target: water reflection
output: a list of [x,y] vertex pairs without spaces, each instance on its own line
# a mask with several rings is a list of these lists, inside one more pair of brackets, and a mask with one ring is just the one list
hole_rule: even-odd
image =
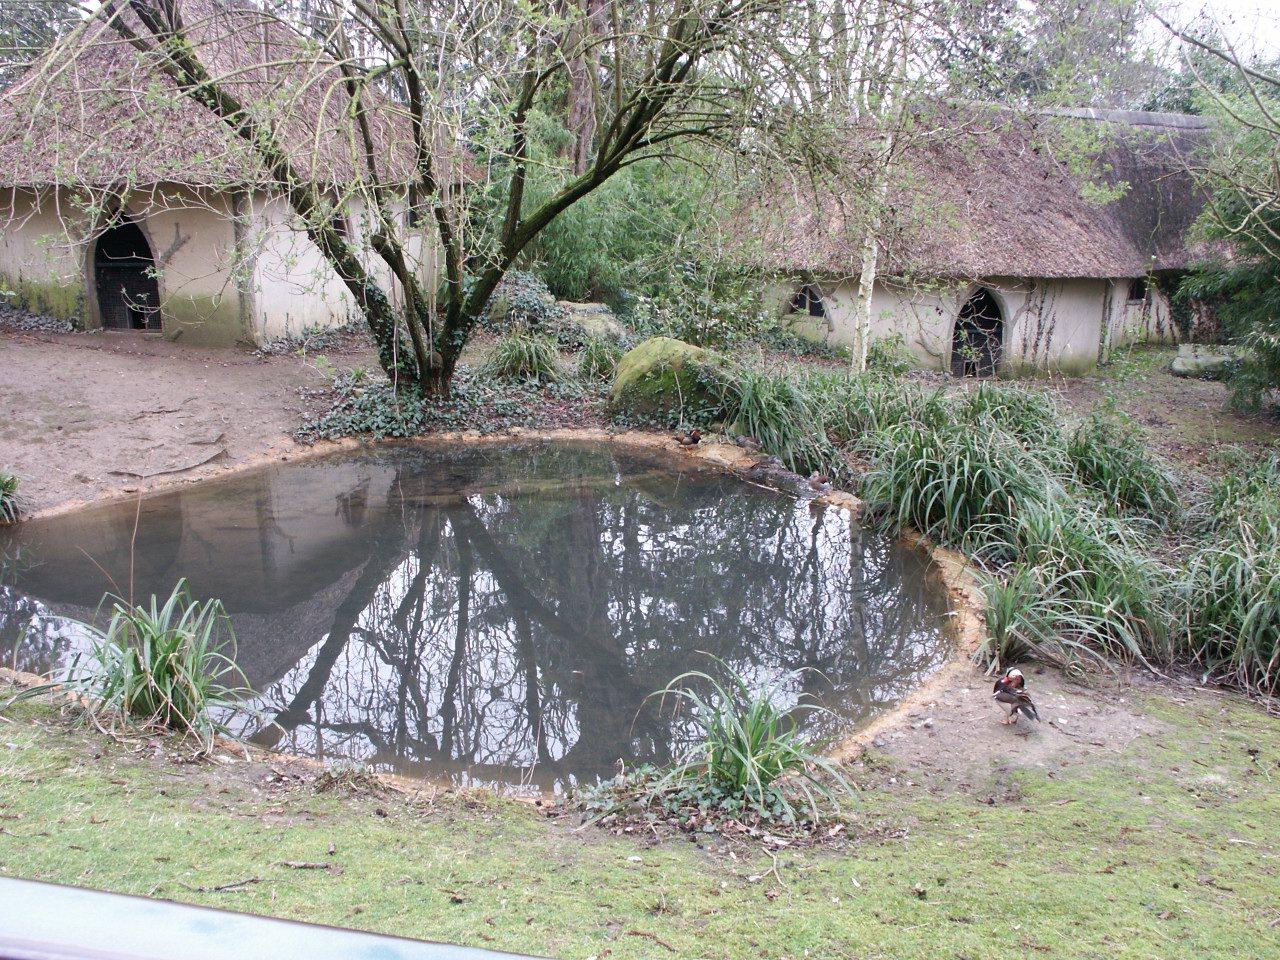
[[850,727],[890,705],[945,655],[940,606],[919,554],[854,524],[843,514],[692,467],[681,468],[591,445],[527,445],[435,453],[407,447],[289,465],[141,501],[17,527],[0,545],[11,561],[0,596],[0,642],[21,668],[44,673],[64,662],[79,641],[64,617],[90,618],[106,589],[143,598],[187,576],[196,595],[221,597],[232,615],[238,640],[237,661],[258,696],[237,723],[257,743],[325,758],[347,757],[399,772],[548,787],[612,773],[618,760],[665,762],[686,743],[689,724],[646,698],[682,671],[707,668],[709,653],[762,682],[799,667],[815,668],[786,691],[792,703],[822,702]]

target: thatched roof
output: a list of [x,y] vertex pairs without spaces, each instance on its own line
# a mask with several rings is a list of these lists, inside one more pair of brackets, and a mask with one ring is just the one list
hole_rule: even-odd
[[[1026,119],[998,109],[934,108],[915,122],[904,140],[900,160],[893,166],[882,243],[881,273],[974,278],[997,276],[1067,278],[1142,276],[1153,269],[1182,268],[1193,259],[1185,238],[1204,201],[1182,162],[1208,135],[1203,120],[1172,115],[1075,111]],[[855,193],[841,191],[839,176],[823,185],[780,190],[774,184],[749,212],[751,259],[773,269],[839,277],[858,276],[865,225]],[[1129,183],[1122,197],[1109,203],[1087,197],[1086,179],[1071,172],[1054,144],[1060,142],[1066,133],[1095,138],[1094,166],[1103,184]],[[869,139],[854,136],[845,155],[850,166],[866,162],[857,145]]]
[[[214,115],[179,92],[172,80],[99,18],[65,39],[0,97],[0,186],[74,185],[107,187],[171,183],[205,187],[265,183],[265,174],[244,144]],[[301,170],[320,183],[349,184],[365,166],[344,115],[350,103],[337,65],[291,27],[263,11],[224,0],[177,0],[189,35],[212,75],[260,117],[270,117],[275,133]],[[404,169],[403,138],[394,138],[386,105],[374,114],[381,177],[391,168]]]

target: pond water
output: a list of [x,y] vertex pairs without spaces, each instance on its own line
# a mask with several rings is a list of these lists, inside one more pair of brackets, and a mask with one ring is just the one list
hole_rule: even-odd
[[46,674],[64,664],[85,639],[74,620],[91,620],[106,591],[144,600],[186,576],[195,596],[221,598],[234,621],[237,662],[256,695],[232,725],[255,743],[323,759],[347,758],[380,770],[463,781],[555,790],[615,773],[618,761],[663,763],[687,747],[691,721],[648,696],[688,669],[715,671],[714,656],[761,686],[806,667],[777,691],[788,709],[819,703],[835,716],[797,709],[823,736],[840,737],[892,705],[947,656],[944,605],[921,552],[860,526],[843,513],[673,458],[602,445],[540,443],[440,448],[405,445],[286,464],[154,496],[19,525],[0,534],[5,567],[0,595],[0,655],[20,669]]

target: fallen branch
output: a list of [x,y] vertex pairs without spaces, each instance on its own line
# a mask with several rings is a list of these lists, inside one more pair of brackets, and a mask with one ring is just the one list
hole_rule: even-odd
[[216,886],[212,887],[193,887],[180,881],[180,885],[191,892],[204,893],[211,893],[237,891],[249,885],[261,882],[261,878],[254,876],[242,880]]

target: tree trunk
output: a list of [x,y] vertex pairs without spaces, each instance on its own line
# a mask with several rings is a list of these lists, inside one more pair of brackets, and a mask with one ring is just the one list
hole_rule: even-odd
[[869,346],[874,287],[878,267],[879,245],[877,237],[877,228],[873,225],[868,228],[864,238],[855,321],[855,331],[852,355],[852,368],[855,373],[861,373],[866,371]]

